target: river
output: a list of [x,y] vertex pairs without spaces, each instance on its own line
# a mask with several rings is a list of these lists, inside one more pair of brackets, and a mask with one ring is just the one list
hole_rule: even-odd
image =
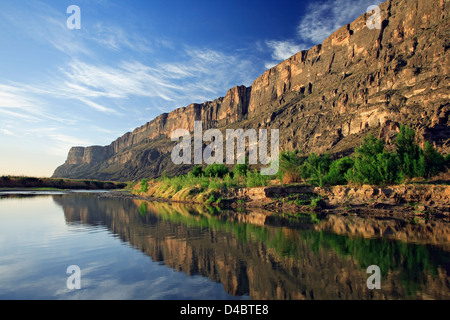
[[[165,300],[228,300],[237,299],[300,300],[437,299],[450,299],[450,229],[447,222],[423,221],[414,224],[395,220],[390,221],[351,216],[317,218],[303,217],[280,218],[265,211],[240,212],[198,206],[153,202],[123,198],[100,197],[97,193],[22,192],[14,194],[0,193],[0,299],[50,300],[93,299],[131,300],[136,299]],[[367,267],[377,265],[380,271],[380,289],[369,289]],[[77,266],[79,273],[69,270],[68,266]],[[70,287],[77,282],[80,288]]]

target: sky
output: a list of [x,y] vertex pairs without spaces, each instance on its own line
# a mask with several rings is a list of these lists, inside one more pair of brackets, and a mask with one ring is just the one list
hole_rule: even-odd
[[[117,138],[152,120],[161,114],[194,103],[200,103],[224,96],[229,89],[238,85],[248,86],[268,69],[298,52],[320,43],[334,31],[365,13],[369,6],[380,4],[380,0],[337,0],[273,1],[261,0],[235,1],[132,0],[128,1],[116,0],[30,0],[24,1],[0,0],[0,175],[20,175],[49,177],[58,166],[64,163],[71,146],[108,145]],[[75,4],[80,10],[79,29],[69,28],[75,16],[68,8]]]

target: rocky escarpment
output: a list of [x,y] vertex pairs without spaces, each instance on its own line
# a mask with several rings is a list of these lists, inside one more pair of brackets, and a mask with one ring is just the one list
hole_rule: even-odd
[[72,148],[65,164],[55,170],[54,177],[126,180],[158,176],[164,171],[170,174],[183,173],[188,167],[174,165],[169,157],[174,144],[170,140],[171,133],[176,129],[183,128],[193,132],[194,121],[202,121],[204,129],[213,128],[280,129],[280,145],[282,149],[300,149],[306,152],[348,153],[361,142],[364,135],[371,132],[389,142],[401,124],[407,124],[415,128],[422,140],[430,140],[444,155],[450,151],[450,134],[448,117],[450,108],[449,86],[450,53],[450,22],[449,18],[450,4],[448,0],[431,1],[419,0],[392,0],[380,4],[382,20],[381,29],[370,29],[365,25],[370,14],[364,14],[353,22],[338,29],[321,44],[300,52],[267,71],[254,82],[251,87],[240,86],[230,89],[225,97],[200,104],[193,104],[162,115],[131,133],[126,134],[106,147]]

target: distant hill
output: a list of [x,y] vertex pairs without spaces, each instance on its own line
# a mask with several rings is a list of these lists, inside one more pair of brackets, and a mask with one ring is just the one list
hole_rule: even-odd
[[279,129],[281,150],[299,149],[305,152],[344,154],[351,153],[369,131],[389,143],[401,124],[409,125],[417,131],[421,138],[432,142],[444,155],[450,152],[449,112],[450,106],[450,50],[450,38],[449,1],[393,0],[380,4],[382,21],[380,29],[369,29],[365,23],[371,14],[364,14],[350,24],[343,26],[332,34],[321,44],[300,52],[267,71],[253,82],[252,87],[238,86],[230,89],[224,97],[200,104],[193,104],[159,116],[154,120],[119,138],[107,146],[73,147],[70,151],[66,162],[54,171],[53,177],[85,179],[117,180],[122,181],[158,177],[165,171],[170,175],[184,173],[192,167],[172,164],[170,154],[175,143],[169,139],[175,129],[183,128],[193,132],[195,120],[203,122],[203,129],[216,128],[223,130],[231,128]]

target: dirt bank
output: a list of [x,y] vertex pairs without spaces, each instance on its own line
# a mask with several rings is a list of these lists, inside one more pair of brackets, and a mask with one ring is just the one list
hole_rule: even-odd
[[230,188],[226,190],[202,192],[198,187],[193,186],[177,191],[169,189],[162,189],[159,184],[150,184],[147,192],[142,193],[136,189],[131,192],[142,199],[187,203],[197,203],[237,208],[260,208],[277,212],[306,212],[348,214],[388,216],[400,216],[450,219],[450,186],[442,184],[422,184],[418,183],[383,187],[369,186],[354,187],[346,186],[336,186],[323,188],[306,185],[276,186],[253,188]]

